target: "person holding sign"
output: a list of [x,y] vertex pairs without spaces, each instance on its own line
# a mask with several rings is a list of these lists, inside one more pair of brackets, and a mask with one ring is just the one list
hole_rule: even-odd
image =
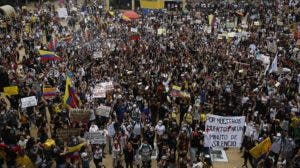
[[242,145],[244,148],[244,152],[243,156],[244,158],[244,162],[242,166],[243,167],[247,167],[248,162],[248,160],[250,164],[253,168],[253,158],[250,153],[249,151],[255,146],[254,143],[253,139],[247,136],[245,136],[243,140]]

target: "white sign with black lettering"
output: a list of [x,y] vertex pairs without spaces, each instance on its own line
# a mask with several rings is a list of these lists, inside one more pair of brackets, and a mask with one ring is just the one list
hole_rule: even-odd
[[245,117],[243,116],[234,117],[232,116],[226,117],[208,114],[206,119],[205,132],[205,138],[204,143],[205,147],[210,147],[214,148],[221,147],[240,147],[242,142],[243,129],[245,124]]
[[37,105],[37,100],[35,96],[33,96],[29,97],[21,98],[21,107],[23,108],[35,106]]
[[97,84],[93,90],[93,96],[91,97],[96,98],[105,98],[106,96],[106,92],[114,89],[114,86],[112,81],[108,81],[110,82],[104,82]]
[[98,51],[93,53],[93,57],[94,59],[98,58],[102,58],[102,51]]
[[68,13],[66,8],[58,8],[58,12],[57,10],[58,14],[58,17],[61,18],[67,18],[68,17]]
[[106,140],[105,136],[104,131],[99,131],[95,132],[88,132],[87,135],[87,139],[89,139],[91,144],[106,144]]
[[111,109],[111,107],[107,106],[99,106],[96,110],[96,115],[107,117],[109,117]]

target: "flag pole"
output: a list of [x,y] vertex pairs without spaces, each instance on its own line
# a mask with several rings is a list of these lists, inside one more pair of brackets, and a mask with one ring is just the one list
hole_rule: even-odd
[[133,12],[135,9],[135,0],[131,0],[132,8]]

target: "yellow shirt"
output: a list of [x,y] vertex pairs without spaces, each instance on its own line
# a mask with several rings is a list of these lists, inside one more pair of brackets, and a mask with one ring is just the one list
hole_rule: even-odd
[[34,164],[32,162],[28,156],[26,155],[22,156],[18,156],[16,160],[17,166],[20,167],[31,168],[35,168]]
[[193,117],[190,113],[186,113],[184,116],[185,120],[188,124],[192,124],[193,118]]
[[206,114],[202,113],[200,116],[200,120],[201,122],[205,122],[206,120]]

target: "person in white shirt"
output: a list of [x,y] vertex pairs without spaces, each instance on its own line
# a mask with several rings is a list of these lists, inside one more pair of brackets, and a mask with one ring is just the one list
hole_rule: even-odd
[[90,128],[89,127],[89,132],[95,132],[99,131],[99,129],[97,125],[93,122],[92,121]]
[[113,167],[117,167],[119,164],[122,157],[122,152],[121,147],[118,141],[116,140],[115,139],[112,149],[112,153],[113,163]]
[[103,152],[101,147],[98,145],[97,145],[93,155],[93,160],[96,167],[96,168],[100,168],[102,165]]
[[165,130],[166,130],[164,124],[163,126],[162,120],[159,120],[158,124],[155,126],[155,130],[158,136],[162,136],[164,134]]
[[28,139],[27,139],[23,136],[21,136],[19,142],[18,140],[18,145],[23,149],[27,148],[26,147],[26,146]]

